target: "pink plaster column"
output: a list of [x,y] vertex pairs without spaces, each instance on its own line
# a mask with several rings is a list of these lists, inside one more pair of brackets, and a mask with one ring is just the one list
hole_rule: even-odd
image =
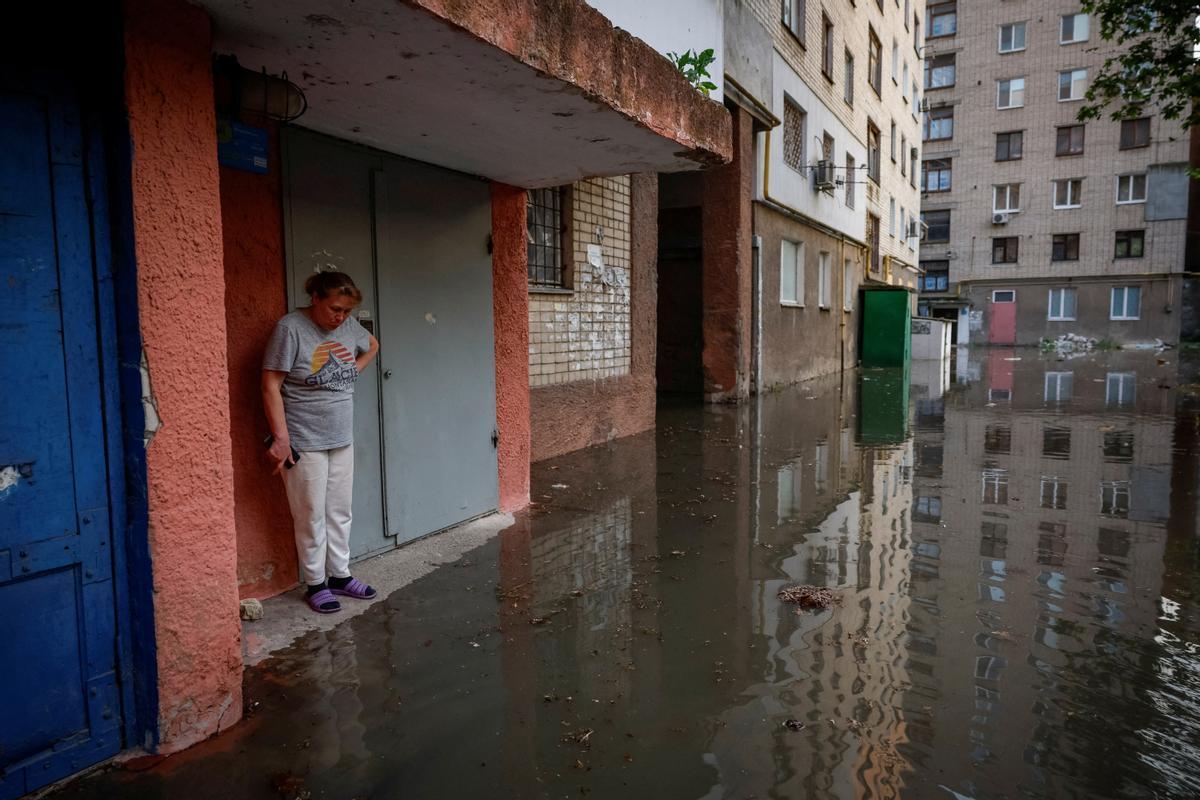
[[210,22],[204,11],[178,0],[127,0],[124,4],[126,61],[125,90],[132,145],[132,186],[140,319],[151,396],[161,422],[147,448],[150,550],[152,555],[158,676],[160,753],[179,750],[231,726],[242,714],[240,631],[236,567],[237,549],[234,521],[221,216],[212,87]]
[[530,494],[530,394],[528,360],[528,293],[526,227],[526,195],[523,189],[493,182],[492,188],[493,290],[497,409],[499,492],[500,510],[512,511],[528,506]]

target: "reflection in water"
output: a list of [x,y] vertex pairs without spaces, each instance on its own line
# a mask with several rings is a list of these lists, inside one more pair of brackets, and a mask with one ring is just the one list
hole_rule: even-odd
[[[275,775],[292,776],[316,796],[799,798],[1196,797],[1200,792],[1200,628],[1197,622],[1196,489],[1200,474],[1200,400],[1175,387],[1192,379],[1154,354],[1115,353],[1059,362],[1019,350],[960,351],[955,383],[925,364],[905,372],[869,371],[766,396],[745,408],[662,407],[657,431],[534,466],[534,506],[494,542],[441,568],[331,634],[309,637],[247,676],[247,700],[262,704],[234,731],[143,774],[114,773],[74,785],[63,796],[214,796],[277,797]],[[801,611],[778,600],[778,590],[799,583],[838,589],[841,601],[825,611]]]

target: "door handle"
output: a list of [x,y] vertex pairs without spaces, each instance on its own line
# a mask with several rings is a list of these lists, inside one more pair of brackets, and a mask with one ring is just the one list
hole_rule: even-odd
[[384,370],[383,373],[383,377],[385,380],[390,378],[392,375],[392,371],[390,370]]

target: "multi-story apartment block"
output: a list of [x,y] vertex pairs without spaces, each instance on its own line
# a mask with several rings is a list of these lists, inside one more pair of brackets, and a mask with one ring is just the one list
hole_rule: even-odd
[[924,152],[919,179],[922,192],[921,307],[934,315],[958,319],[958,343],[1029,344],[1070,332],[1123,342],[1177,339],[1188,202],[1188,142],[1179,125],[1148,111],[1144,118],[1117,122],[1105,117],[1084,123],[1077,119],[1087,88],[1116,46],[1100,39],[1097,22],[1081,11],[1077,0],[1054,0],[1035,9],[1021,3],[977,4],[965,9],[950,1],[930,5],[926,12]]
[[909,0],[864,0],[859,4],[809,2],[805,0],[756,0],[745,4],[771,36],[770,96],[764,100],[779,124],[758,134],[755,144],[754,227],[761,255],[762,384],[789,382],[853,365],[860,322],[857,299],[861,289],[890,287],[916,289],[917,268],[916,216],[920,205],[915,172],[919,165],[919,89],[917,84],[923,3]]

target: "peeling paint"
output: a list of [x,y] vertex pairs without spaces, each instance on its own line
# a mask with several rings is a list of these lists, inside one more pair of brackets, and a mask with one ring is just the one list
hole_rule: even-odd
[[17,485],[19,475],[15,467],[10,465],[0,470],[0,498],[6,497],[9,493],[11,489]]
[[147,354],[143,348],[140,363],[142,390],[142,400],[145,423],[143,438],[144,447],[148,448],[156,433],[163,425],[159,412],[158,403],[153,391]]

